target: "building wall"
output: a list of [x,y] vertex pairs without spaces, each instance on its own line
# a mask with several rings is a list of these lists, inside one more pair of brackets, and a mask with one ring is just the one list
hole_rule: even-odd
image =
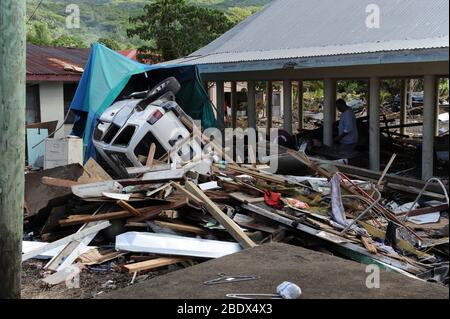
[[[56,119],[58,122],[58,127],[63,123],[65,114],[64,113],[64,95],[63,82],[41,82],[39,85],[40,111],[40,115],[41,122],[55,121]],[[55,135],[56,138],[60,138],[65,136],[65,133],[63,129],[60,129]]]

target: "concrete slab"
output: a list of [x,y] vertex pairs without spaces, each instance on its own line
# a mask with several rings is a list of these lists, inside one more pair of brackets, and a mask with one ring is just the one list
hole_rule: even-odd
[[[290,281],[300,286],[303,292],[302,298],[314,299],[341,298],[375,299],[386,298],[424,299],[431,298],[449,298],[449,288],[436,284],[419,281],[397,273],[380,271],[380,289],[370,289],[366,287],[366,278],[370,274],[366,272],[366,266],[352,261],[295,246],[277,243],[272,243],[245,250],[241,252],[205,262],[198,265],[174,272],[109,293],[102,294],[97,298],[108,299],[114,298],[123,299],[223,299],[227,293],[275,293],[278,285],[284,281]],[[228,275],[254,275],[261,276],[259,280],[213,285],[204,285],[203,282],[218,277],[218,273],[224,273]]]

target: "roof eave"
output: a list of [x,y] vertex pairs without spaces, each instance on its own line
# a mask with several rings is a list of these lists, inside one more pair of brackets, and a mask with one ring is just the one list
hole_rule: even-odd
[[26,77],[26,81],[29,82],[34,82],[38,81],[41,82],[79,82],[81,78],[81,74],[58,75],[40,74],[27,74]]
[[449,47],[443,48],[421,49],[380,52],[326,56],[288,58],[270,60],[240,61],[223,63],[205,64],[200,63],[197,65],[200,73],[204,74],[213,73],[242,72],[278,70],[287,68],[302,69],[330,67],[347,67],[361,65],[374,65],[400,63],[449,62]]

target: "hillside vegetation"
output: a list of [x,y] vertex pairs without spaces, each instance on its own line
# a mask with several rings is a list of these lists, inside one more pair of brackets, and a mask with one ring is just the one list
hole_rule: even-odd
[[[143,41],[136,37],[128,38],[126,30],[130,27],[129,18],[142,14],[142,9],[149,1],[143,0],[43,0],[36,11],[39,0],[27,0],[27,15],[29,36],[28,40],[40,44],[46,44],[34,39],[39,38],[41,32],[48,32],[49,37],[53,40],[52,45],[69,46],[88,46],[99,39],[113,40],[122,49],[138,47],[144,45]],[[272,0],[188,0],[188,3],[204,7],[212,8],[224,11],[229,19],[234,23],[238,23],[253,13],[259,10]],[[80,29],[67,29],[65,25],[67,13],[65,11],[67,4],[76,3],[80,9]]]

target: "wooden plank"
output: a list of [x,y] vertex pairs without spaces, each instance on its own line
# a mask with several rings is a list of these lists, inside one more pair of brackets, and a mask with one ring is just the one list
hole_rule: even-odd
[[[353,166],[336,163],[330,163],[335,166],[342,172],[346,174],[358,175],[364,177],[366,177],[377,180],[380,178],[381,174],[370,170]],[[421,189],[425,186],[425,182],[421,180],[404,177],[398,176],[391,174],[386,174],[385,179],[388,183],[399,184],[405,186],[410,186],[415,187]],[[427,190],[440,194],[443,194],[443,189],[439,185],[435,184],[429,184]],[[446,187],[447,191],[449,191],[448,185]]]
[[41,181],[42,183],[43,184],[51,186],[61,187],[70,188],[75,185],[80,185],[80,183],[78,182],[65,179],[56,178],[44,176]]
[[[418,216],[426,214],[435,212],[439,212],[444,211],[449,209],[449,207],[447,204],[443,204],[437,206],[420,208],[415,210],[413,210],[407,215],[410,217],[414,216]],[[396,215],[398,216],[406,215],[406,212],[403,212],[398,214]]]
[[[227,165],[227,170],[233,171],[238,173],[243,174],[249,175],[255,178],[263,180],[267,182],[275,183],[280,184],[286,184],[287,182],[284,178],[280,176],[263,173],[248,169],[235,165],[229,165],[228,167]],[[220,166],[216,164],[214,164],[215,166],[220,168]]]
[[172,182],[171,185],[176,189],[188,197],[190,201],[191,201],[195,204],[200,206],[201,205],[203,204],[203,201],[196,196],[190,192],[184,187],[178,183],[176,182]]
[[118,205],[129,212],[136,216],[140,216],[141,214],[137,209],[132,206],[127,202],[122,200],[120,200],[117,202],[117,206]]
[[264,202],[264,197],[256,197],[250,196],[242,192],[234,192],[229,194],[230,197],[239,201],[243,203],[255,203]]
[[362,236],[361,239],[361,241],[366,249],[372,254],[377,254],[378,252],[376,248],[372,243],[367,237]]
[[130,175],[141,174],[149,172],[162,171],[169,170],[171,169],[171,165],[166,163],[158,164],[156,164],[154,159],[152,167],[143,166],[141,167],[127,167],[126,169],[128,174]]
[[60,220],[58,224],[62,227],[69,226],[86,223],[97,221],[106,220],[111,220],[125,218],[133,216],[129,211],[120,211],[116,212],[113,212],[95,215],[96,216],[86,215],[72,215],[67,218],[68,219]]
[[[72,241],[66,245],[62,251],[48,262],[43,268],[46,269],[56,271],[60,271],[69,266],[79,257],[92,240],[93,240],[97,234],[97,232],[86,236],[80,240],[76,240]],[[84,224],[78,231],[79,232],[84,229],[95,226],[101,222],[93,222]],[[95,211],[94,215],[97,213]]]
[[90,234],[97,232],[110,226],[111,224],[107,221],[106,221],[99,224],[89,228],[81,230],[81,231],[48,244],[44,246],[32,251],[22,255],[22,261],[25,261],[48,251],[68,243],[72,241],[82,239]]
[[149,270],[157,268],[174,264],[184,261],[187,258],[156,258],[158,259],[154,259],[136,263],[126,265],[122,266],[129,271],[131,273],[140,271]]
[[185,173],[184,169],[174,169],[170,170],[153,172],[148,172],[143,175],[142,180],[145,181],[152,181],[156,182],[158,181],[173,180],[182,179]]
[[190,181],[186,181],[186,189],[192,193],[203,201],[208,211],[230,234],[234,238],[240,243],[243,248],[249,248],[257,246],[242,230],[235,222],[231,219],[213,202],[193,183]]
[[149,150],[148,156],[146,161],[146,165],[144,166],[151,167],[152,167],[154,159],[155,151],[156,151],[156,147],[155,143],[152,143]]
[[381,183],[388,171],[391,166],[397,155],[397,154],[394,153],[391,157],[385,168],[382,173],[376,185],[379,186],[381,185]]
[[141,214],[140,216],[136,216],[128,220],[130,222],[139,222],[147,220],[152,218],[158,215],[164,210],[171,210],[183,207],[187,205],[188,203],[188,199],[187,197],[183,197],[173,201],[172,202],[168,204],[155,206],[151,207],[148,207],[144,209],[139,209],[139,210]]
[[95,265],[103,263],[109,261],[125,254],[126,253],[115,251],[114,249],[110,249],[105,251],[101,251],[97,248],[92,248],[78,257],[78,260],[84,265]]
[[183,232],[192,233],[200,235],[204,235],[208,233],[204,229],[197,227],[189,225],[173,223],[161,221],[154,221],[155,224],[162,227],[166,227],[174,230]]
[[106,181],[114,179],[92,158],[89,158],[89,159],[83,167],[84,171],[83,175],[78,179],[79,183],[83,184]]
[[[421,193],[421,189],[411,186],[390,183],[385,186],[385,187],[391,189],[412,194],[417,195]],[[438,193],[427,191],[425,191],[421,194],[425,197],[428,197],[439,200],[443,201],[447,200],[446,199],[445,195]]]

